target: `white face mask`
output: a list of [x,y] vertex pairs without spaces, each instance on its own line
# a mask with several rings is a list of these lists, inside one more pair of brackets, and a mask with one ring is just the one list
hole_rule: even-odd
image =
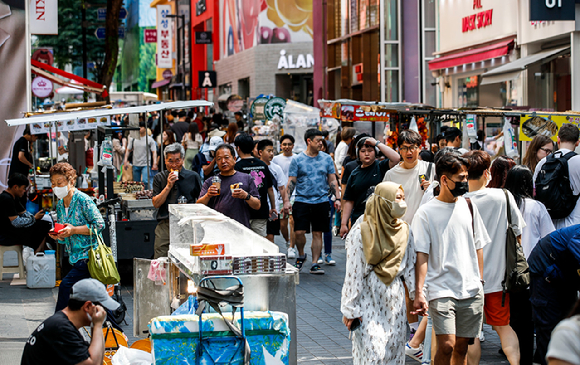
[[373,195],[377,196],[382,199],[386,203],[391,205],[391,217],[395,219],[399,219],[403,217],[406,213],[407,209],[407,205],[405,201],[403,200],[399,202],[393,202],[377,194],[373,193]]
[[53,187],[52,189],[54,193],[57,197],[58,199],[62,199],[68,195],[69,191],[69,186],[67,185],[63,187]]

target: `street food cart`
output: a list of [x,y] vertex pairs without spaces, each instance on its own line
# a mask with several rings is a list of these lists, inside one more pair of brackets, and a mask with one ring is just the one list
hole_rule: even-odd
[[[170,315],[177,307],[188,300],[189,295],[195,294],[201,280],[216,275],[234,275],[242,281],[245,289],[245,301],[244,306],[246,311],[274,311],[286,314],[290,332],[289,363],[296,364],[296,294],[295,287],[299,279],[298,270],[286,262],[286,256],[280,252],[277,246],[239,223],[203,205],[195,204],[177,204],[169,206],[170,219],[170,242],[169,257],[162,265],[163,280],[154,281],[148,278],[151,268],[151,260],[135,259],[134,270],[134,336],[145,337],[149,335],[149,324],[153,318]],[[222,254],[216,255],[211,252],[205,256],[191,256],[196,253],[192,247],[198,247],[215,245],[223,248]]]

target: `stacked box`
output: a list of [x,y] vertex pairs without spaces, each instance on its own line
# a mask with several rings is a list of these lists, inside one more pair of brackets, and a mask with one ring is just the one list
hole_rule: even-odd
[[267,254],[269,255],[249,256],[237,256],[233,258],[232,267],[234,275],[247,274],[279,273],[284,273],[286,266],[286,254]]
[[[156,365],[171,365],[175,364],[196,365],[199,342],[199,317],[195,315],[182,315],[180,316],[163,316],[155,318],[149,324],[152,343],[152,352]],[[244,320],[245,331],[251,352],[250,365],[277,365],[289,363],[290,331],[288,325],[288,317],[286,313],[269,311],[267,312],[246,312]],[[243,352],[238,350],[233,343],[237,340],[233,335],[219,314],[215,313],[203,314],[202,332],[204,339],[211,337],[210,346],[206,346],[199,363],[206,364],[213,364],[216,359],[230,359],[230,364],[243,364]],[[240,329],[240,312],[235,315],[234,324]],[[231,321],[232,317],[230,312],[223,315]]]

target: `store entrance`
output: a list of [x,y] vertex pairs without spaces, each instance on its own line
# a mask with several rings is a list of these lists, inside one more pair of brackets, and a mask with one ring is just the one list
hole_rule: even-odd
[[313,76],[310,72],[309,74],[288,74],[276,75],[276,96],[286,99],[288,99],[312,106],[313,104]]

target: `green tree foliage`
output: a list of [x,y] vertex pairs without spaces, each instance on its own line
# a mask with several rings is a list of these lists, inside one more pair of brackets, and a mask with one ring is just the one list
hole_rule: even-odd
[[[45,47],[52,47],[54,52],[55,66],[62,69],[69,63],[74,67],[82,66],[82,0],[59,0],[58,14],[59,20],[59,35],[37,35],[38,39],[33,46],[34,48]],[[98,6],[91,6],[86,8],[86,17],[88,25],[86,38],[87,42],[87,61],[95,63],[95,69],[88,69],[88,78],[93,80],[98,81],[105,54],[104,41],[96,38],[95,32],[98,27],[97,16],[97,8],[102,7],[107,5],[100,5]],[[102,27],[105,22],[100,22]]]

